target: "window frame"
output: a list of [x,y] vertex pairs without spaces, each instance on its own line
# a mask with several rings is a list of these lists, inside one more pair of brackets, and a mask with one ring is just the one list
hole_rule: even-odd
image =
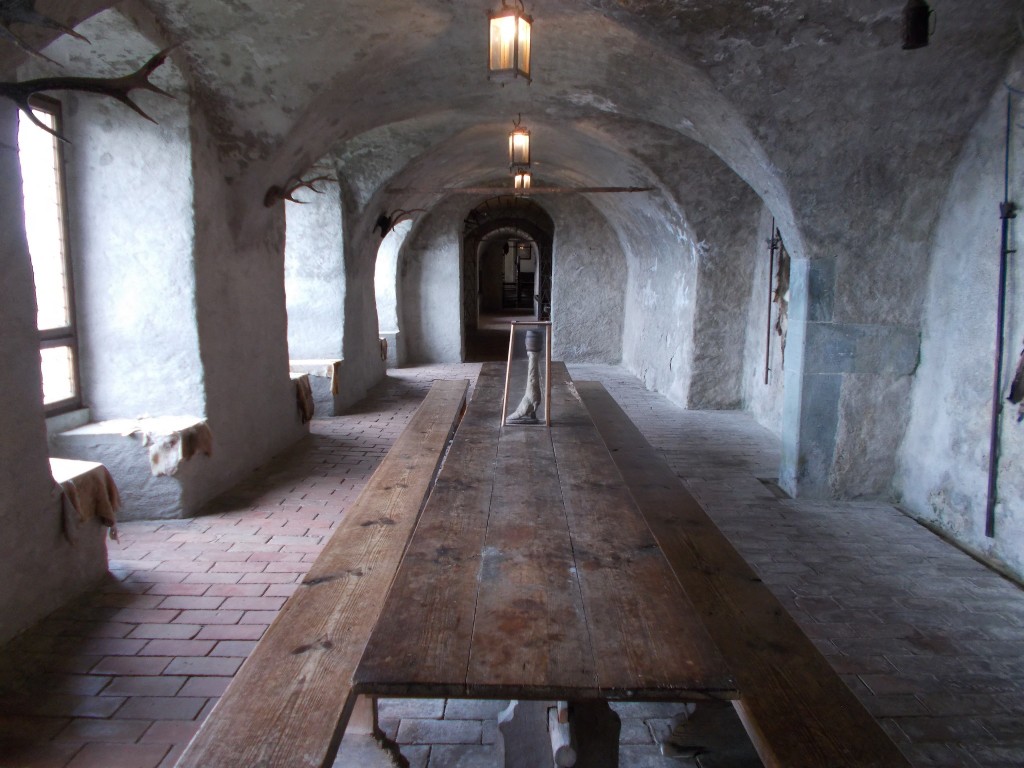
[[[71,350],[71,382],[73,390],[72,397],[44,405],[45,415],[49,417],[80,409],[83,403],[82,398],[76,305],[73,266],[70,243],[69,212],[67,189],[67,177],[63,141],[54,138],[54,166],[56,177],[59,237],[61,244],[69,322],[66,326],[38,331],[40,354],[43,349],[68,346]],[[45,112],[53,117],[54,129],[60,135],[64,134],[61,102],[54,98],[37,94],[32,97],[31,106],[35,111]],[[28,119],[19,113],[19,120]]]

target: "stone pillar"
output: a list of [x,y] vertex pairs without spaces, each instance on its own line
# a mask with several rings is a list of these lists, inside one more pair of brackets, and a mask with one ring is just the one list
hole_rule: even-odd
[[[92,532],[72,545],[62,532],[60,500],[49,467],[43,404],[33,274],[25,234],[20,171],[17,152],[0,151],[0,262],[5,270],[0,285],[0,396],[4,405],[0,410],[0,538],[0,645],[79,593],[91,587],[106,573],[105,528],[91,522]],[[0,102],[0,144],[17,145],[17,111],[13,105]]]
[[308,373],[315,403],[315,414],[320,417],[339,415],[342,409],[340,388],[335,380],[343,354],[345,283],[343,220],[340,188],[337,181],[316,181],[316,192],[302,189],[296,193],[299,202],[285,201],[285,284],[289,359],[293,373]]
[[782,488],[791,495],[826,496],[828,469],[834,453],[840,384],[840,376],[807,370],[806,361],[808,324],[812,323],[831,322],[834,308],[834,261],[795,259],[791,261],[788,327],[785,348],[785,381],[782,420],[782,453],[779,481]]
[[920,331],[906,326],[837,322],[834,312],[835,264],[832,260],[793,260],[791,268],[789,324],[786,352],[780,484],[790,495],[813,498],[882,496],[888,493],[895,466],[896,452],[909,411],[910,377],[916,368],[920,343]]

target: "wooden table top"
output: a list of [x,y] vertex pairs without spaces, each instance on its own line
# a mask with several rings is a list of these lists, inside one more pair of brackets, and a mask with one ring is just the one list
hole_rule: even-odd
[[485,364],[476,391],[418,523],[353,680],[359,693],[398,696],[532,699],[673,701],[738,698],[735,681],[645,522],[586,409],[575,393],[563,364],[552,365],[552,427],[499,426],[504,365]]

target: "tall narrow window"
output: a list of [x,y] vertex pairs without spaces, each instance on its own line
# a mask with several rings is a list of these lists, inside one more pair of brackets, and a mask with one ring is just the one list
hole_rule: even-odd
[[[34,275],[38,310],[37,321],[39,332],[44,405],[49,414],[78,408],[81,403],[78,374],[75,318],[65,211],[64,176],[60,142],[22,116],[19,126],[18,142],[22,173],[26,230]],[[33,111],[41,122],[57,132],[61,131],[59,102],[37,98]]]

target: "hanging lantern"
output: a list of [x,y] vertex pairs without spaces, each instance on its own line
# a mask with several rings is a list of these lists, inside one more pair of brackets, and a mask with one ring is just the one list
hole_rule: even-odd
[[930,33],[932,11],[924,0],[909,0],[903,11],[903,50],[911,50],[928,46]]
[[528,129],[521,126],[521,114],[518,119],[514,122],[514,129],[509,135],[509,162],[510,168],[514,173],[516,168],[528,168],[530,164],[530,133]]
[[530,62],[532,18],[526,14],[522,0],[514,0],[510,6],[506,0],[502,0],[501,10],[490,13],[489,78],[503,83],[521,76],[531,83],[531,66]]

